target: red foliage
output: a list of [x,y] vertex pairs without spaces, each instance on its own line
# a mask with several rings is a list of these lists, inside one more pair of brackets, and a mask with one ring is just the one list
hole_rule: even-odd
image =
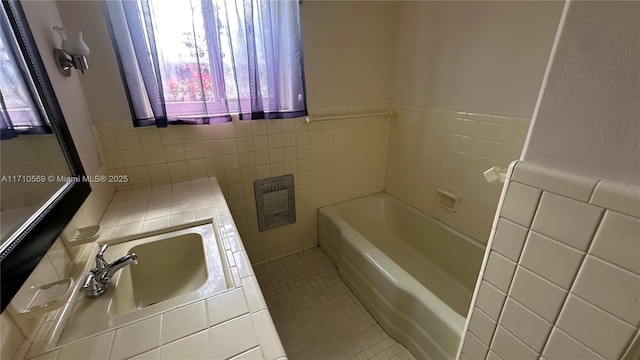
[[173,72],[169,74],[166,83],[166,89],[168,92],[166,95],[166,101],[171,102],[178,102],[201,101],[203,100],[210,101],[214,100],[213,80],[209,72],[209,68],[207,64],[200,64],[200,66],[196,63],[181,63],[173,66]]

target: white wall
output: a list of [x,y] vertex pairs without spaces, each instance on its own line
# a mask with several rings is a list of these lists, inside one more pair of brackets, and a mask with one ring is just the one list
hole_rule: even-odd
[[559,18],[563,2],[513,2],[483,1],[463,2],[424,1],[410,2],[401,2],[395,66],[395,81],[393,91],[393,104],[407,105],[449,110],[522,117],[531,117]]
[[92,174],[100,165],[96,142],[91,129],[92,120],[88,109],[83,90],[79,83],[78,72],[73,71],[70,78],[65,77],[57,71],[52,53],[53,49],[61,47],[61,38],[52,28],[63,24],[54,1],[23,1],[22,4],[30,27],[59,103],[63,112],[84,168],[86,174]]
[[393,63],[395,56],[395,47],[399,2],[388,1],[304,1],[301,6],[301,22],[304,52],[308,105],[310,109],[348,107],[387,104],[391,103],[391,85],[393,81]]
[[566,20],[540,104],[538,113],[529,135],[530,138],[522,159],[546,166],[581,175],[597,177],[630,184],[640,184],[640,69],[638,57],[640,53],[640,2],[606,2],[572,2]]
[[[483,243],[488,241],[493,215],[497,205],[501,187],[499,183],[488,184],[481,173],[492,166],[505,167],[520,156],[562,9],[562,2],[400,2],[393,93],[395,117],[391,124],[385,187],[386,191]],[[450,212],[438,206],[436,187],[456,194],[460,200],[457,211]]]
[[103,6],[101,1],[56,1],[64,26],[75,27],[83,30],[83,36],[91,51],[88,60],[90,69],[80,76],[80,80],[92,119],[94,123],[113,121],[132,120],[117,62],[103,15]]

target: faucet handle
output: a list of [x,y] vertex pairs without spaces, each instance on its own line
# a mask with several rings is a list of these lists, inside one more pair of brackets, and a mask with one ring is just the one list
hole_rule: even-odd
[[104,252],[108,249],[108,244],[102,244],[96,256],[96,268],[99,269],[103,269],[109,264],[104,260],[103,256]]
[[102,257],[104,253],[108,247],[108,244],[104,244],[102,245],[101,245],[99,250],[96,256],[98,256]]

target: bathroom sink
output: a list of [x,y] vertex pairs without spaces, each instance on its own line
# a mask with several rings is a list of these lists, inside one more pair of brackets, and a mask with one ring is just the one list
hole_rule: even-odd
[[130,312],[186,294],[200,288],[207,280],[207,267],[202,238],[198,233],[189,233],[165,239],[132,247],[129,252],[138,254],[139,264],[123,268],[116,285],[110,310],[111,313],[116,315]]
[[66,344],[97,333],[158,314],[168,310],[201,300],[230,289],[234,286],[229,266],[227,262],[222,241],[216,230],[217,226],[210,222],[192,225],[187,228],[169,230],[162,234],[143,236],[137,239],[125,241],[113,240],[108,242],[109,247],[104,254],[104,259],[110,263],[130,253],[136,253],[138,257],[138,264],[127,265],[113,275],[109,288],[102,296],[95,298],[79,297],[59,339],[59,344]]
[[118,316],[126,314],[149,313],[155,310],[163,310],[200,298],[205,295],[209,296],[228,289],[231,279],[219,239],[215,234],[214,228],[211,223],[157,235],[113,245],[110,255],[115,259],[126,254],[136,253],[139,260],[137,265],[126,266],[115,275],[108,293],[112,298],[108,310],[111,315]]

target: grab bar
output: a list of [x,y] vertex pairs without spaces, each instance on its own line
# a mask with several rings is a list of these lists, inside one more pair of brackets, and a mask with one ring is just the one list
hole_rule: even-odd
[[310,116],[305,117],[305,123],[309,123],[312,121],[339,120],[337,119],[348,119],[368,117],[379,116],[390,116],[394,113],[390,110],[388,111],[372,113],[353,114],[343,115],[330,116],[318,117],[314,117],[312,120]]

